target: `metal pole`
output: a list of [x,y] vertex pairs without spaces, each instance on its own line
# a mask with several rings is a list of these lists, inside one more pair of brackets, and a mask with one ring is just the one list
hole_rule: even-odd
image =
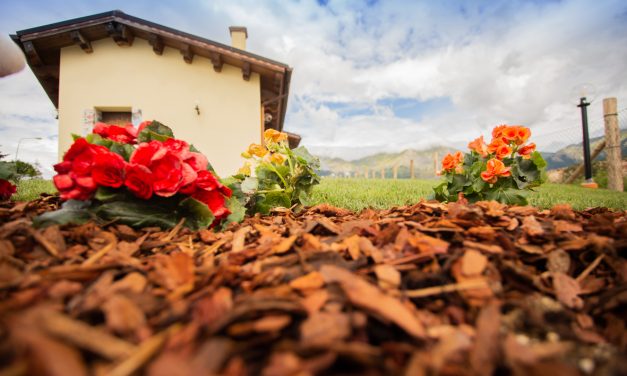
[[18,155],[20,146],[23,140],[42,140],[42,138],[40,137],[26,137],[24,138],[19,139],[18,144],[16,150],[15,157],[15,161],[19,160],[18,159]]
[[591,104],[587,102],[585,97],[580,98],[580,103],[577,107],[581,108],[582,123],[583,133],[583,144],[584,158],[585,174],[585,178],[586,182],[592,182],[592,167],[590,153],[590,144],[588,130],[587,107]]

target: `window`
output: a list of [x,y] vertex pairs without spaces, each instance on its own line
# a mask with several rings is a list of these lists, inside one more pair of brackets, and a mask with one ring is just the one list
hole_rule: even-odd
[[100,121],[108,124],[125,125],[132,122],[132,111],[101,111],[99,118]]

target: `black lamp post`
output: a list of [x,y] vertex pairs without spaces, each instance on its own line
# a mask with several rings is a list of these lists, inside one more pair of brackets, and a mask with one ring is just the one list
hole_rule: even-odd
[[592,166],[590,152],[590,144],[588,130],[587,105],[589,107],[590,103],[586,101],[586,97],[580,97],[580,103],[576,106],[582,109],[581,110],[583,135],[584,166],[585,168],[585,179],[586,183],[592,183]]

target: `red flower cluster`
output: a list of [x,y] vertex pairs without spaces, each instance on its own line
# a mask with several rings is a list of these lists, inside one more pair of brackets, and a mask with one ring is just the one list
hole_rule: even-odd
[[[229,188],[221,184],[213,174],[207,170],[208,161],[203,154],[190,151],[190,146],[184,141],[170,138],[165,141],[155,140],[137,145],[127,162],[119,155],[102,146],[89,143],[85,138],[78,138],[66,153],[62,162],[53,166],[58,174],[52,180],[59,191],[63,200],[89,200],[99,186],[115,188],[124,187],[140,199],[149,200],[152,196],[169,197],[179,194],[190,196],[204,203],[210,208],[218,221],[231,214],[225,206],[225,197],[230,197],[232,193]],[[93,132],[117,142],[136,144],[138,132],[151,122],[143,122],[138,130],[130,126],[123,127],[98,123]]]
[[0,200],[5,201],[9,199],[16,191],[16,186],[14,185],[10,182],[4,179],[0,179]]
[[89,200],[99,186],[118,188],[123,184],[123,173],[124,161],[121,156],[112,152],[104,146],[90,144],[83,138],[78,138],[65,154],[62,161],[53,167],[58,174],[53,177],[53,181],[60,193],[63,200]]
[[121,143],[131,144],[135,144],[138,135],[145,127],[151,123],[151,121],[145,121],[140,124],[138,128],[136,128],[130,123],[123,126],[113,124],[97,123],[94,125],[93,132],[107,139]]

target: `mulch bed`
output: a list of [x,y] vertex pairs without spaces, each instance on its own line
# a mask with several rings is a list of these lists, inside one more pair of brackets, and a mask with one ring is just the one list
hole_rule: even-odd
[[579,212],[562,205],[546,211],[530,207],[507,207],[491,201],[471,205],[422,202],[412,206],[356,213],[322,204],[297,214],[285,209],[264,217],[253,217],[218,234],[208,230],[192,232],[179,225],[168,232],[149,227],[139,231],[118,224],[31,228],[30,217],[58,206],[58,197],[48,196],[29,203],[4,204],[0,212],[0,375],[25,375],[192,375],[215,374],[240,375],[311,375],[315,374],[410,375],[612,375],[627,374],[627,304],[627,214],[598,208]]

